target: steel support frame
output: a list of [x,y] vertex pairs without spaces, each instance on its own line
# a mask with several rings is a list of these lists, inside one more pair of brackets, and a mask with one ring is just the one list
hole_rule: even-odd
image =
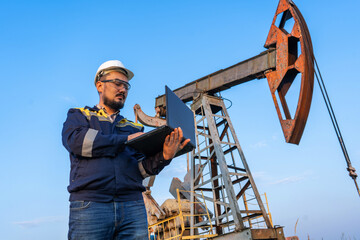
[[[247,163],[224,103],[222,99],[214,96],[202,95],[192,103],[192,109],[195,113],[195,119],[197,147],[192,153],[191,159],[192,179],[196,176],[200,176],[200,181],[196,184],[192,181],[192,189],[195,193],[201,189],[211,189],[207,193],[206,199],[214,209],[214,217],[211,219],[203,219],[204,222],[212,221],[218,235],[235,231],[239,232],[251,227],[255,228],[259,227],[268,228],[272,228],[271,224]],[[204,224],[193,219],[191,222],[192,226]],[[194,169],[197,164],[200,164],[200,172],[195,173]],[[243,209],[240,208],[239,202],[242,202]]]

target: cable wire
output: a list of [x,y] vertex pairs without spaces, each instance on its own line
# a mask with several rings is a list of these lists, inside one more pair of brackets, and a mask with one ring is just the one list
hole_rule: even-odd
[[322,77],[318,64],[316,60],[315,56],[313,56],[316,68],[315,71],[315,75],[322,94],[329,114],[335,131],[340,145],[346,161],[347,163],[347,171],[349,172],[349,176],[353,179],[359,196],[360,196],[360,192],[359,187],[356,180],[357,176],[355,168],[352,166],[342,135],[333,109]]
[[310,35],[307,28],[305,21],[296,6],[293,2],[290,2],[293,6],[295,10],[299,15],[301,20],[299,24],[301,25],[303,29],[306,29],[304,37],[305,45],[305,46],[309,46],[310,53],[314,63],[311,63],[316,65],[315,74],[318,83],[326,105],[335,131],[340,145],[346,161],[348,166],[347,169],[351,178],[353,179],[358,193],[360,197],[360,192],[359,187],[356,181],[357,175],[355,172],[356,171],[354,167],[352,167],[350,159],[346,149],[344,141],[342,137],[341,132],[339,127],[328,95],[326,89],[319,67],[312,49],[312,45]]
[[219,97],[223,100],[225,100],[229,102],[230,102],[230,106],[228,107],[226,107],[226,109],[230,109],[231,108],[233,103],[232,102],[230,99],[224,98],[221,94],[221,92],[216,93],[220,96],[217,97]]

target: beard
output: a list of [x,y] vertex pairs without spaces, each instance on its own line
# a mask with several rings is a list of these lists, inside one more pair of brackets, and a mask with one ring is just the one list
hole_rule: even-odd
[[103,101],[104,105],[105,105],[116,111],[122,109],[124,106],[125,96],[123,94],[123,98],[124,100],[122,101],[118,101],[112,100],[108,98],[105,96],[103,97]]

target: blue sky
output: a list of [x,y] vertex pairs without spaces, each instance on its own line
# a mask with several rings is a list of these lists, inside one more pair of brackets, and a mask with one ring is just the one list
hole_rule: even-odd
[[[97,104],[98,98],[93,81],[96,70],[101,63],[110,59],[119,59],[135,73],[130,94],[122,114],[130,119],[134,119],[132,107],[137,102],[147,114],[154,115],[154,97],[164,93],[164,84],[174,89],[198,78],[256,55],[262,51],[278,1],[185,1],[1,1],[0,29],[1,65],[3,115],[0,126],[1,136],[0,140],[2,169],[0,176],[1,199],[0,210],[0,227],[1,239],[67,239],[68,195],[66,188],[68,184],[69,164],[68,154],[62,146],[60,133],[68,108]],[[300,146],[285,144],[266,79],[252,81],[223,92],[223,96],[231,100],[233,104],[229,113],[259,190],[267,193],[270,208],[275,224],[285,226],[285,234],[294,235],[294,226],[298,218],[297,235],[302,239],[327,239],[360,239],[359,214],[359,197],[346,170],[346,165],[317,85],[315,85],[312,106]],[[332,1],[314,1],[304,0],[295,2],[305,17],[313,40],[314,51],[321,69],[354,167],[360,172],[359,123],[360,86],[358,72],[360,51],[358,46],[360,18],[358,12],[360,5],[356,0]],[[152,195],[161,203],[170,196],[167,190],[173,176],[183,178],[186,167],[185,157],[178,157],[156,180]]]

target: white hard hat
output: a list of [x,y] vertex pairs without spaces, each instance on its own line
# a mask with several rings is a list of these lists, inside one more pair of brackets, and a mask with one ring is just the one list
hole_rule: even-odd
[[126,68],[124,66],[121,61],[117,60],[109,60],[100,65],[100,66],[97,71],[95,77],[95,85],[100,78],[102,74],[103,76],[104,71],[115,70],[119,70],[119,71],[127,76],[128,80],[132,79],[134,75],[133,72]]

